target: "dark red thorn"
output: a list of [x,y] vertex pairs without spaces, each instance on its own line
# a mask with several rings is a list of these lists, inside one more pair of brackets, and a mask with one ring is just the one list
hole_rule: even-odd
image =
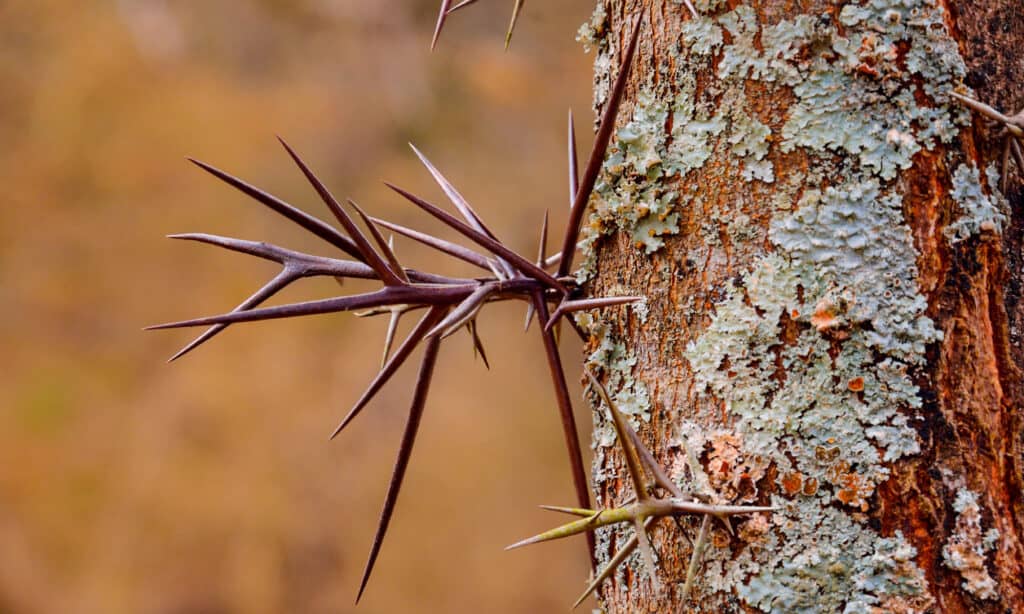
[[542,267],[545,265],[548,239],[549,217],[549,211],[545,209],[542,225],[541,234],[538,247],[537,267]]
[[564,294],[567,292],[565,287],[547,272],[494,239],[467,225],[436,206],[390,183],[385,183],[388,187],[484,248],[507,261],[528,276]]
[[474,265],[486,271],[491,271],[487,258],[469,249],[457,244],[446,241],[442,239],[377,218],[370,218],[381,226],[442,252]]
[[[500,242],[496,235],[490,230],[468,202],[446,177],[410,142],[409,145],[421,162],[425,166],[444,193],[460,213],[469,226],[495,240]],[[514,271],[503,261],[499,262],[509,277],[514,276]]]
[[568,119],[568,154],[569,176],[569,206],[571,211],[579,190],[578,159],[576,134],[574,122],[574,115],[570,108]]
[[360,261],[364,261],[364,257],[352,241],[323,221],[310,215],[270,194],[263,191],[217,168],[195,159],[187,158],[190,162],[242,192],[308,231]]
[[389,267],[403,283],[409,283],[409,279],[406,274],[392,247],[383,237],[372,220],[362,209],[357,203],[349,198],[348,202],[362,219],[387,261]]
[[395,286],[364,294],[296,303],[260,309],[250,310],[163,324],[147,327],[146,330],[153,330],[256,321],[332,313],[390,305],[405,304],[444,305],[457,303],[470,294],[475,287],[464,286],[422,288],[414,286]]
[[568,222],[561,252],[562,256],[558,271],[557,278],[566,275],[571,269],[583,215],[601,170],[610,140],[613,135],[618,112],[622,101],[637,46],[642,17],[639,17],[634,26],[629,44],[617,78],[606,106],[590,157],[579,188],[576,192]]
[[447,336],[462,326],[469,319],[473,317],[476,312],[489,296],[498,289],[497,284],[487,283],[481,285],[457,306],[439,323],[428,333],[427,337],[440,336]]
[[[561,362],[557,344],[551,331],[543,331],[549,320],[549,310],[543,295],[539,290],[533,293],[533,302],[541,330],[547,359],[561,419],[566,448],[568,453],[579,508],[590,509],[591,505],[586,473],[583,465],[581,449],[572,407],[571,397]],[[587,532],[587,541],[592,571],[597,569],[596,550],[596,542],[592,532]]]
[[1005,196],[1008,183],[1008,175],[1011,152],[1012,139],[1009,136],[1004,139],[1004,145],[1001,164],[1001,175],[999,189]]
[[441,341],[438,336],[427,339],[408,419],[399,449],[398,455],[383,506],[377,531],[374,538],[356,599],[356,605],[361,598],[371,575],[385,537],[398,497],[415,442],[431,381]]
[[484,347],[478,333],[476,318],[470,320],[467,327],[472,337],[474,348],[474,353],[479,355],[483,362],[486,369],[490,370],[490,364]]
[[342,225],[364,257],[363,259],[374,269],[385,284],[391,286],[398,286],[404,283],[387,265],[381,257],[373,248],[365,236],[341,205],[308,166],[284,140],[279,137],[277,138],[324,202]]
[[448,14],[451,5],[453,0],[442,0],[440,9],[430,47],[431,51],[435,49]]
[[201,233],[185,233],[167,236],[172,239],[193,241],[207,244],[242,253],[296,268],[312,274],[365,279],[378,279],[375,270],[361,262],[355,262],[315,256],[280,247],[270,243],[250,241]]
[[424,315],[374,379],[336,429],[331,434],[330,439],[334,439],[346,428],[392,377],[402,365],[431,328],[444,317],[446,309],[442,307],[433,307]]
[[569,313],[584,310],[596,309],[633,303],[643,301],[644,297],[636,297],[629,296],[625,297],[605,297],[589,299],[583,299],[572,301],[563,301],[552,315],[546,328],[550,329],[563,316]]
[[[282,271],[259,290],[235,308],[234,312],[244,311],[257,306],[272,297],[295,280],[298,276],[293,272],[286,269]],[[166,361],[173,362],[187,354],[215,336],[229,326],[226,324],[217,324],[208,329]]]

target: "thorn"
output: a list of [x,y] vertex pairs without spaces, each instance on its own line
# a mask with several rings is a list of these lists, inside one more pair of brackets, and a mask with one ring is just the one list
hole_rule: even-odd
[[707,543],[707,539],[710,527],[710,517],[706,515],[703,518],[698,536],[693,545],[693,550],[687,572],[685,583],[682,589],[681,601],[685,602],[688,598],[693,586],[696,576],[696,571],[702,557],[704,549]]
[[389,354],[392,347],[399,323],[403,312],[400,308],[394,308],[391,312],[385,338],[384,346],[380,368],[382,369],[386,366]]
[[398,455],[381,514],[377,531],[374,538],[356,599],[357,605],[361,598],[371,575],[389,526],[413,448],[426,401],[440,345],[440,339],[432,336],[427,341],[404,434],[401,441]]
[[394,251],[393,244],[394,246],[393,235],[389,240],[385,241],[373,220],[361,209],[357,203],[349,198],[348,202],[361,218],[384,255],[389,267],[403,283],[410,283],[409,279],[397,257]]
[[[411,143],[409,145],[421,162],[425,166],[441,189],[460,213],[470,227],[496,241],[499,241],[494,234],[486,225],[464,197],[458,191],[422,153]],[[514,276],[514,272],[508,264],[499,258],[499,262],[509,277]]]
[[633,303],[644,301],[644,297],[630,296],[624,297],[605,297],[589,299],[583,299],[572,301],[563,301],[552,315],[547,326],[549,328],[555,324],[561,317],[568,313],[584,310],[596,309]]
[[279,137],[279,141],[324,202],[349,234],[359,251],[363,256],[363,260],[373,268],[384,283],[390,286],[398,286],[404,283],[387,265],[372,247],[363,233],[326,187],[291,147],[284,140]]
[[[560,357],[557,344],[551,331],[542,331],[542,338],[558,405],[566,447],[569,457],[578,504],[580,508],[591,508],[589,489],[582,459],[581,450],[572,407],[572,403]],[[549,318],[548,306],[541,291],[534,291],[533,301],[539,324],[543,330]],[[587,540],[592,570],[596,568],[596,543],[592,534],[588,534]]]
[[445,22],[448,12],[453,0],[442,0],[440,9],[430,47],[431,52],[435,50],[439,38]]
[[657,572],[657,567],[654,559],[653,548],[650,542],[641,519],[634,517],[633,522],[634,526],[643,559],[652,583],[652,587],[655,592],[660,592],[661,587]]
[[331,440],[337,437],[352,421],[397,371],[430,329],[443,318],[446,311],[445,307],[433,307],[417,324],[409,334],[392,357],[371,383],[331,435]]
[[[583,593],[572,606],[574,610],[592,593],[599,587],[601,583],[612,575],[617,567],[636,549],[639,544],[639,539],[637,535],[633,535],[619,550],[606,566],[594,579]],[[655,519],[651,517],[646,519],[644,523],[645,527],[650,525]]]
[[484,347],[478,334],[476,318],[469,320],[468,329],[472,337],[474,348],[474,358],[478,353],[484,364],[486,369],[490,370],[490,364]]
[[540,505],[539,507],[546,510],[567,514],[580,517],[589,517],[595,515],[598,511],[590,509],[557,506],[545,505]]
[[569,175],[569,206],[571,211],[579,189],[578,161],[576,135],[574,121],[574,115],[570,108],[568,118],[568,153]]
[[564,294],[567,292],[566,288],[548,273],[539,267],[508,248],[496,240],[456,219],[451,215],[432,204],[392,184],[385,182],[388,187],[424,210],[497,256],[505,259],[517,268],[524,274]]
[[358,260],[363,261],[363,257],[353,242],[335,229],[321,220],[310,215],[270,194],[263,191],[213,166],[192,158],[187,158],[189,162],[195,165],[295,223]]
[[612,419],[620,445],[623,449],[628,471],[629,471],[638,500],[644,501],[650,497],[646,487],[647,482],[644,476],[639,457],[632,438],[627,434],[630,427],[604,386],[585,365],[584,372],[608,409]]
[[441,252],[449,255],[474,265],[484,270],[491,271],[487,258],[469,249],[459,245],[378,218],[371,218],[375,223]]
[[507,52],[509,48],[512,36],[525,0],[515,0],[511,20],[505,39],[505,43],[504,47]]
[[642,17],[638,17],[634,26],[629,44],[607,104],[581,184],[576,193],[566,230],[557,277],[565,276],[571,269],[583,214],[603,164],[608,145],[613,134],[616,120],[630,72],[638,41]]

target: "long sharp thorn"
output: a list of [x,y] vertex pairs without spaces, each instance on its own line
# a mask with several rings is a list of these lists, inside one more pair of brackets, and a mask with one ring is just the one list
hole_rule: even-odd
[[490,370],[490,364],[483,344],[479,336],[476,320],[472,319],[468,324],[468,328],[473,340],[474,348],[474,352],[479,355],[484,364],[486,369]]
[[548,238],[549,218],[549,214],[548,210],[545,210],[538,248],[537,266],[542,267],[545,265],[546,258]]
[[459,328],[473,317],[486,300],[488,296],[497,290],[497,286],[493,284],[482,284],[455,308],[438,324],[428,333],[429,337],[446,334]]
[[[605,567],[594,579],[583,593],[573,605],[573,609],[577,608],[585,599],[599,587],[602,582],[611,576],[619,565],[636,549],[639,544],[639,538],[635,533],[618,551]],[[646,519],[644,525],[649,526],[655,519],[652,517]]]
[[1012,119],[1010,118],[989,105],[968,96],[960,94],[956,92],[950,92],[950,96],[969,108],[997,122],[1008,125]]
[[568,148],[569,182],[569,206],[571,210],[579,189],[579,178],[577,145],[573,111],[570,108],[568,118]]
[[464,1],[453,7],[448,10],[448,14],[453,13],[461,9],[476,3],[479,0],[464,0]]
[[[468,225],[478,231],[497,241],[496,235],[490,230],[468,202],[446,177],[429,161],[423,153],[411,143],[409,145],[421,162],[425,166],[441,189],[463,217]],[[506,273],[510,276],[514,273],[507,263],[499,260]]]
[[280,142],[324,202],[349,234],[366,261],[377,273],[385,284],[392,286],[402,285],[403,281],[394,272],[390,270],[385,262],[369,243],[365,236],[341,205],[308,166],[286,142],[279,137]]
[[449,304],[464,298],[465,294],[455,288],[423,290],[410,287],[403,287],[404,292],[393,292],[399,288],[391,287],[382,290],[358,295],[325,299],[243,311],[150,326],[145,330],[154,330],[256,321],[340,312],[373,307],[411,303],[434,304]]
[[595,309],[639,302],[644,300],[644,297],[626,296],[628,297],[605,297],[589,299],[584,299],[572,301],[563,301],[554,312],[548,324],[549,329],[552,326],[565,314],[583,310]]
[[[282,271],[259,290],[235,308],[235,312],[247,310],[260,304],[273,296],[297,278],[295,273],[286,269]],[[212,338],[229,326],[227,324],[219,324],[212,326],[170,358],[167,362],[172,362],[182,357]]]
[[435,49],[448,14],[453,0],[442,0],[439,13],[430,47],[431,51]]
[[[561,362],[557,344],[551,332],[541,330],[547,359],[561,419],[566,448],[568,453],[579,507],[590,508],[590,497],[572,405],[571,398]],[[538,322],[542,329],[546,325],[549,318],[549,309],[541,291],[534,291],[533,296],[533,303],[537,314]],[[592,533],[587,533],[587,540],[592,569],[596,569],[596,542]]]
[[685,602],[688,598],[694,584],[696,577],[697,567],[698,569],[707,541],[708,533],[710,529],[710,517],[705,515],[701,524],[697,539],[693,543],[693,549],[688,567],[686,578],[680,599]]
[[532,322],[535,311],[534,307],[532,302],[527,305],[527,309],[525,319],[524,328],[524,332],[528,331]]
[[335,229],[321,220],[306,213],[268,193],[263,191],[248,183],[213,166],[192,158],[187,158],[190,162],[247,195],[315,235],[361,261],[365,259],[353,242]]
[[427,340],[408,418],[393,473],[384,502],[377,531],[374,538],[356,599],[357,605],[361,598],[373,569],[388,528],[411,455],[426,401],[440,345],[440,338],[432,337]]
[[381,234],[373,220],[367,215],[357,203],[349,198],[348,202],[362,219],[387,261],[389,267],[403,283],[409,283],[409,279],[395,253],[393,247],[393,241],[386,241]]
[[513,11],[510,24],[505,39],[505,50],[508,50],[511,40],[513,34],[525,0],[515,0]]
[[470,226],[494,239],[498,239],[485,224],[468,202],[461,194],[415,145],[410,143],[409,145],[421,162],[425,166],[441,189]]
[[661,467],[650,451],[644,446],[637,433],[627,421],[625,424],[628,435],[633,442],[634,448],[636,449],[641,460],[652,474],[657,485],[672,494],[673,497],[680,498],[684,498],[684,494],[680,488],[671,480]]
[[494,254],[506,260],[526,275],[562,293],[566,293],[565,287],[547,272],[494,239],[469,226],[432,204],[400,188],[389,183],[384,183],[391,189],[411,202]]
[[630,72],[638,41],[642,16],[636,20],[626,53],[621,65],[618,76],[608,100],[589,160],[573,202],[561,252],[561,259],[557,277],[565,276],[571,269],[583,214],[603,165],[605,155],[614,130],[617,117]]
[[381,369],[383,369],[387,363],[388,357],[390,353],[401,317],[402,313],[401,309],[394,309],[391,312],[386,333],[381,363]]
[[384,367],[378,374],[329,438],[334,439],[340,432],[346,428],[385,384],[390,380],[430,329],[444,317],[445,307],[433,307],[417,324]]
[[647,499],[649,495],[647,491],[646,482],[638,454],[632,439],[628,434],[627,429],[631,428],[604,386],[593,374],[588,368],[584,367],[584,371],[593,386],[599,394],[611,415],[618,439],[623,450],[627,465],[638,499],[642,501]]
[[540,505],[539,507],[546,510],[581,517],[589,517],[595,515],[597,510],[588,509],[546,505]]
[[635,518],[633,522],[641,552],[644,562],[651,579],[652,587],[655,592],[660,592],[660,583],[654,558],[653,549],[643,524],[639,518]]
[[592,534],[593,529],[623,521],[629,520],[628,512],[621,508],[610,510],[597,510],[592,514],[520,541],[506,547],[505,550],[512,550],[539,543],[561,539],[582,533]]
[[377,218],[370,218],[377,224],[430,247],[476,266],[487,271],[491,270],[488,259],[481,255],[460,245],[449,242],[415,230],[411,229]]

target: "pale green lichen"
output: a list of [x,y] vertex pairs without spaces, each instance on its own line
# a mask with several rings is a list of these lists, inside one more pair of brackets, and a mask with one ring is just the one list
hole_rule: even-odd
[[[768,560],[747,582],[736,584],[738,594],[750,604],[766,612],[842,612],[852,614],[866,612],[894,598],[926,604],[924,573],[913,563],[916,551],[898,530],[892,538],[879,538],[864,530],[846,514],[829,507],[822,507],[814,499],[788,500],[775,496],[772,504],[778,507],[770,519],[782,540],[773,533],[764,548]],[[803,529],[809,521],[818,527],[822,537],[808,547]]]
[[[1006,217],[997,197],[987,195],[981,183],[979,171],[975,165],[960,164],[954,173],[952,195],[954,200],[960,208],[961,214],[958,219],[947,227],[944,232],[951,242],[956,243],[967,239],[986,229],[992,232],[1001,232],[1006,221]],[[989,185],[994,189],[999,180],[991,174],[987,174]]]
[[988,554],[993,551],[1000,534],[998,530],[993,528],[983,534],[981,513],[976,494],[964,487],[958,491],[953,507],[958,514],[954,532],[942,550],[944,564],[949,568],[959,572],[963,578],[962,588],[981,599],[998,599],[998,584],[990,575],[986,567],[986,559]]

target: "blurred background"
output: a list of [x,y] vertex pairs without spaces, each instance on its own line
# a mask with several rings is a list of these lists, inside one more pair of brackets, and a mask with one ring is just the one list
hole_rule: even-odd
[[[338,315],[236,326],[179,363],[164,362],[197,331],[141,332],[143,325],[227,311],[277,272],[272,264],[206,246],[165,240],[168,233],[200,231],[259,240],[333,256],[329,247],[182,160],[188,154],[224,168],[326,219],[330,217],[273,137],[279,133],[301,152],[338,196],[351,196],[372,212],[403,224],[452,236],[382,187],[385,178],[440,203],[442,196],[405,144],[412,140],[443,170],[510,245],[533,254],[544,208],[551,208],[554,236],[560,236],[567,207],[564,143],[565,110],[576,109],[583,152],[589,150],[591,62],[573,36],[594,6],[593,0],[528,1],[509,53],[501,46],[513,0],[490,0],[451,18],[437,52],[427,53],[438,0],[95,0],[0,2],[0,347],[0,613],[192,613],[351,612],[410,399],[415,359],[342,436],[329,444],[326,438],[375,373],[386,322]],[[572,504],[574,495],[539,337],[522,334],[523,309],[510,305],[487,309],[479,322],[494,370],[474,361],[468,336],[459,334],[446,344],[396,517],[359,612],[564,612],[584,586],[587,570],[583,538],[507,553],[502,548],[559,520],[536,509],[539,503]],[[466,272],[400,238],[397,251],[408,264],[442,273]],[[333,281],[304,281],[276,302],[336,295]],[[562,347],[577,400],[579,342],[566,337]],[[589,443],[590,415],[578,410],[582,439]]]

